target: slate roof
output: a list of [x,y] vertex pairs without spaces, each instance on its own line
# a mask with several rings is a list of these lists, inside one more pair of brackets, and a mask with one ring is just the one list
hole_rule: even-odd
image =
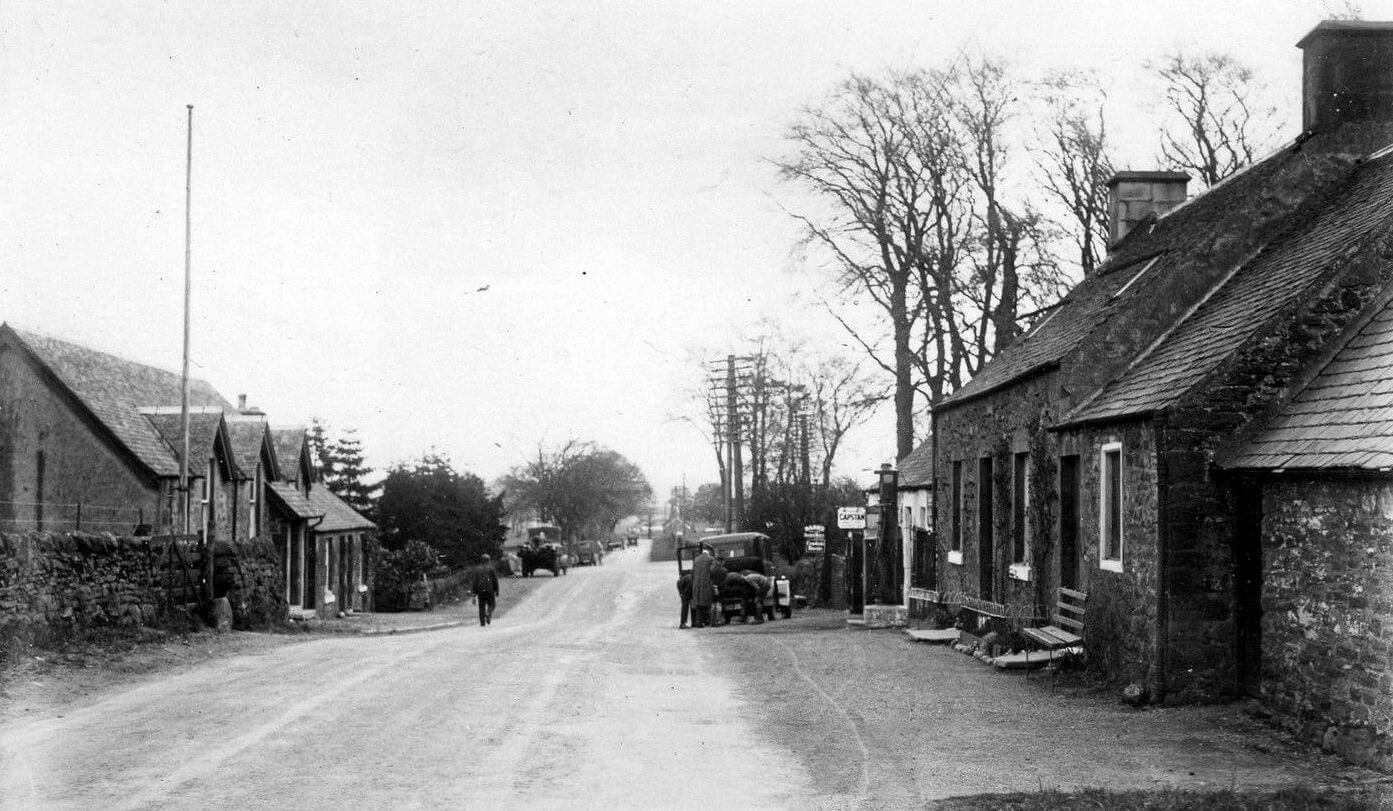
[[332,532],[374,529],[376,525],[354,510],[331,491],[323,483],[315,483],[310,487],[309,500],[316,512],[324,514],[324,520],[313,528],[318,532]]
[[[935,410],[970,400],[1040,371],[1054,367],[1111,318],[1125,315],[1129,305],[1147,295],[1148,281],[1187,268],[1198,246],[1207,246],[1217,236],[1241,227],[1241,202],[1255,196],[1282,173],[1295,153],[1289,147],[1233,176],[1154,222],[1143,221],[1111,250],[1107,261],[1096,273],[1083,279],[1050,311],[1042,314],[1028,332],[1000,353],[963,386],[933,405]],[[1147,274],[1121,296],[1112,297],[1143,272]]]
[[[219,411],[191,411],[189,418],[189,444],[192,476],[203,476],[203,465],[213,456],[215,443],[223,424],[224,414]],[[175,474],[179,473],[177,460],[182,449],[182,415],[176,412],[162,411],[158,413],[144,413],[143,415],[167,444],[175,460]],[[206,460],[196,465],[192,465],[194,460]]]
[[[72,392],[113,435],[142,463],[158,476],[178,475],[178,456],[139,409],[148,406],[178,406],[181,398],[181,380],[180,375],[43,335],[10,327],[19,341]],[[190,403],[194,406],[213,406],[230,411],[232,406],[205,381],[190,380]]]
[[266,482],[267,490],[281,506],[293,516],[300,519],[311,519],[321,517],[324,513],[316,508],[297,487],[292,484],[281,482]]
[[1175,402],[1228,358],[1265,322],[1296,302],[1331,266],[1379,234],[1393,227],[1393,159],[1382,157],[1367,163],[1316,216],[1288,230],[1242,267],[1146,355],[1065,418],[1062,424],[1096,421],[1157,411]]
[[933,443],[931,439],[918,446],[909,454],[898,461],[898,468],[899,474],[898,483],[899,489],[917,489],[931,487],[934,479],[933,470]]
[[306,431],[303,427],[294,427],[290,428],[270,428],[272,442],[281,478],[287,481],[298,481],[300,474],[300,456],[302,447],[305,441]]
[[[257,417],[228,417],[226,426],[232,455],[238,467],[245,476],[252,477],[256,467],[260,460],[260,455],[268,428],[265,421]],[[273,477],[274,471],[266,471],[265,474],[268,479]]]
[[1393,467],[1393,301],[1388,301],[1341,347],[1332,359],[1277,415],[1266,428],[1224,463],[1225,467],[1275,469],[1376,469]]

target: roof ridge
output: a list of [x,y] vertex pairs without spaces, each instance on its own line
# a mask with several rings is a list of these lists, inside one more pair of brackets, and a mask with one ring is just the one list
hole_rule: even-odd
[[1269,243],[1263,243],[1246,254],[1238,261],[1214,284],[1126,365],[1119,372],[1097,387],[1072,410],[1056,423],[1056,427],[1066,426],[1075,420],[1077,415],[1085,412],[1115,382],[1122,379],[1150,356],[1201,308],[1204,304],[1208,302],[1246,266],[1259,256]]

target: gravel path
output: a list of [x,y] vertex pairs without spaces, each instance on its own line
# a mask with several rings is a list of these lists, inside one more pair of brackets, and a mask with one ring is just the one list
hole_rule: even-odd
[[[1191,788],[1276,787],[1295,785],[1344,785],[1378,776],[1302,746],[1246,716],[1238,705],[1133,710],[1124,706],[1111,694],[1077,694],[1046,674],[1003,673],[953,650],[911,642],[899,631],[846,630],[841,612],[810,612],[791,622],[726,628],[702,633],[727,661],[753,704],[762,708],[762,729],[797,752],[824,806],[862,808],[918,807],[931,800],[978,793],[1104,787],[1112,789],[1172,786]],[[812,736],[819,740],[816,746],[801,744]]]

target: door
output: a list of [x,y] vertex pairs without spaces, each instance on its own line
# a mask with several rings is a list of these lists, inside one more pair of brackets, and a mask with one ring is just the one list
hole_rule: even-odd
[[1233,556],[1235,571],[1234,583],[1236,650],[1240,693],[1255,697],[1259,696],[1261,684],[1262,590],[1262,504],[1260,483],[1250,480],[1238,482]]
[[991,457],[985,457],[979,460],[978,492],[978,541],[979,597],[985,600],[994,600],[995,559],[994,528],[993,461]]
[[854,614],[862,614],[864,610],[864,571],[865,549],[864,532],[852,532],[849,541],[849,553],[845,572],[849,613]]
[[1079,479],[1079,458],[1076,454],[1060,457],[1059,475],[1060,479],[1060,523],[1059,568],[1060,585],[1066,588],[1078,589],[1080,585],[1078,552],[1079,546],[1079,508],[1080,504]]

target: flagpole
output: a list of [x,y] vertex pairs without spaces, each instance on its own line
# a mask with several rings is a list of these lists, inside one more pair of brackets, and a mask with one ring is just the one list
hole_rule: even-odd
[[186,168],[186,214],[184,272],[183,327],[181,393],[181,436],[182,448],[180,458],[179,485],[182,501],[182,533],[187,535],[190,530],[189,464],[190,440],[189,394],[190,390],[189,375],[191,272],[191,173],[192,151],[192,124],[193,104],[188,106]]

